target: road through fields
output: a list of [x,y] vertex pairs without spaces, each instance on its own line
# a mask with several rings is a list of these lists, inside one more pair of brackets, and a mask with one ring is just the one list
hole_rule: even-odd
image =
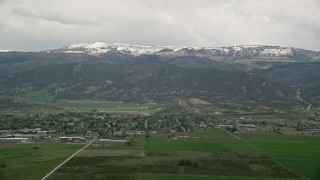
[[47,178],[52,174],[58,169],[71,159],[79,153],[84,149],[86,148],[94,142],[97,138],[96,136],[94,139],[89,142],[89,143],[79,150],[73,154],[67,159],[64,161],[51,171],[45,176],[40,180],[45,180]]

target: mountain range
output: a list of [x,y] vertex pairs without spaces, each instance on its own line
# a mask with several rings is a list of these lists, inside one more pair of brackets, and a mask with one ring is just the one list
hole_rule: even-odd
[[308,51],[306,50],[288,47],[273,46],[253,45],[245,45],[226,47],[220,47],[216,48],[212,47],[207,47],[169,46],[144,46],[124,44],[119,43],[109,44],[101,42],[97,42],[93,43],[83,43],[75,44],[58,49],[51,52],[79,53],[84,53],[94,55],[99,55],[115,53],[122,54],[137,56],[146,55],[179,55],[183,54],[188,55],[218,56],[231,57],[229,56],[236,57],[292,57],[302,55],[312,59],[319,60],[320,56],[318,52]]
[[[264,106],[283,109],[290,108],[309,101],[315,107],[319,106],[320,92],[320,52],[288,47],[256,45],[249,45],[213,48],[207,47],[142,46],[123,44],[110,44],[97,42],[95,43],[84,43],[76,44],[57,49],[37,52],[22,52],[0,51],[0,96],[5,97],[24,96],[40,92],[57,99],[101,99],[117,101],[144,102],[171,103],[177,99],[190,98],[196,98],[214,104],[234,104],[250,106]],[[297,98],[297,91],[301,99]]]

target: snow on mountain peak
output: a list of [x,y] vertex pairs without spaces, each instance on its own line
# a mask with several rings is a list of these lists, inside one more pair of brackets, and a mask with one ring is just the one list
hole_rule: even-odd
[[109,44],[104,42],[95,42],[93,43],[80,43],[71,45],[61,49],[59,49],[66,53],[85,53],[93,55],[99,55],[111,52],[121,53],[135,56],[146,55],[150,55],[166,53],[173,53],[177,51],[187,53],[206,53],[210,54],[214,56],[244,56],[248,57],[253,56],[293,56],[292,48],[273,46],[251,45],[245,45],[226,47],[220,47],[216,48],[212,47],[191,47],[183,46],[179,47],[171,46],[147,46],[133,45],[118,43]]
[[63,47],[64,52],[70,53],[75,52],[80,52],[87,53],[93,55],[98,55],[112,51],[116,51],[121,52],[132,55],[137,56],[146,54],[147,55],[155,54],[165,49],[169,49],[173,51],[175,51],[179,49],[179,48],[171,46],[145,46],[133,45],[117,43],[109,44],[102,42],[97,42],[93,43],[80,43],[71,45],[64,48]]
[[244,56],[248,57],[257,56],[293,56],[292,48],[286,47],[273,46],[255,45],[241,45],[239,46],[224,47],[218,48],[214,48],[212,51],[212,55],[223,56]]
[[86,48],[93,49],[99,49],[103,48],[107,46],[107,44],[102,42],[97,42],[90,44],[86,45]]
[[76,43],[78,44],[73,44],[65,48],[67,48],[72,49],[84,47],[90,43]]
[[264,49],[261,53],[261,55],[279,56],[293,55],[292,49],[290,48],[266,48],[268,49]]

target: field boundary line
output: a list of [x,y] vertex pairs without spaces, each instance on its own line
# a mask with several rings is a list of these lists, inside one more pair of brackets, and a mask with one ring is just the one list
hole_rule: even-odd
[[223,130],[232,136],[239,140],[243,143],[250,147],[259,153],[263,153],[260,149],[253,145],[246,142],[241,138],[230,132],[223,128]]
[[227,133],[238,139],[245,144],[251,147],[257,151],[257,152],[266,154],[266,155],[270,156],[270,160],[274,161],[277,164],[288,171],[297,176],[301,179],[306,179],[308,178],[304,177],[301,175],[297,173],[283,165],[279,162],[272,156],[269,155],[257,147],[244,141],[243,139],[230,132],[225,129],[224,129]]
[[71,159],[79,153],[84,149],[86,148],[94,142],[97,138],[96,136],[94,139],[89,142],[89,143],[79,150],[73,154],[68,158],[56,167],[40,180],[45,180],[47,178],[52,174],[58,169]]

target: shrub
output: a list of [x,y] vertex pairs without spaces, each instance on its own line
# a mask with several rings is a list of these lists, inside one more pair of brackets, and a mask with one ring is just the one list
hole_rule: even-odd
[[132,146],[134,144],[130,141],[129,141],[127,142],[126,143],[127,146]]
[[200,165],[198,162],[190,160],[191,159],[182,159],[178,161],[178,166],[182,166],[193,167],[199,167]]

